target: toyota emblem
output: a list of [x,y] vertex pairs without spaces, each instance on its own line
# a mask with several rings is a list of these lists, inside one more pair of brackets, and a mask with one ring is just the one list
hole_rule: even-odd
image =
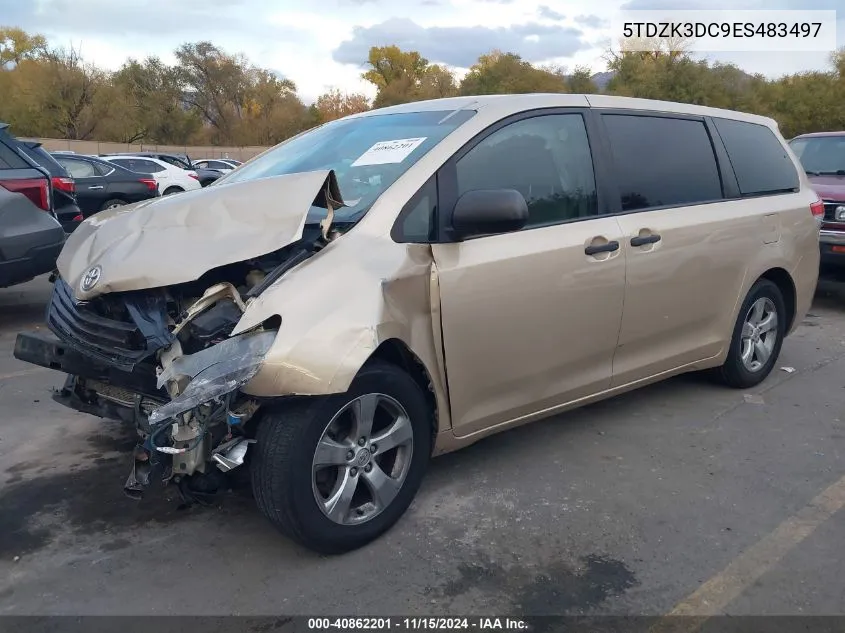
[[93,289],[100,280],[102,270],[100,266],[97,265],[90,268],[83,276],[80,286],[82,291],[87,292]]

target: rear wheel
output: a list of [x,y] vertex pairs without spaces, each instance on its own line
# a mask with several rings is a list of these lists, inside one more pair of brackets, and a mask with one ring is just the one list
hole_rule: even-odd
[[162,195],[167,196],[167,195],[171,195],[182,192],[185,190],[181,188],[176,186],[173,186],[166,189],[165,190]]
[[103,204],[102,210],[114,209],[127,204],[125,201],[118,199],[110,199]]
[[735,326],[727,359],[719,371],[720,378],[727,385],[736,388],[749,388],[761,383],[769,374],[777,361],[784,340],[787,317],[783,296],[777,285],[766,279],[760,279],[751,288],[740,310]]
[[356,549],[375,539],[395,524],[411,503],[423,478],[431,452],[431,413],[421,389],[410,376],[394,365],[377,361],[363,368],[346,393],[326,397],[305,399],[268,414],[259,424],[251,468],[253,493],[260,511],[287,536],[318,552],[334,554]]

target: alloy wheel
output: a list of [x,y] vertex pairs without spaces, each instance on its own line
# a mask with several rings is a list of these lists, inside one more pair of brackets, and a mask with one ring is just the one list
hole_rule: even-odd
[[367,522],[385,510],[399,493],[410,468],[413,451],[413,428],[407,412],[399,402],[385,394],[369,393],[350,401],[335,415],[324,430],[316,448],[312,462],[312,487],[315,500],[322,511],[330,520],[341,525],[353,525]]
[[778,314],[774,303],[769,297],[760,297],[752,305],[746,315],[742,328],[740,352],[742,363],[749,372],[757,372],[765,366],[771,357],[778,338]]

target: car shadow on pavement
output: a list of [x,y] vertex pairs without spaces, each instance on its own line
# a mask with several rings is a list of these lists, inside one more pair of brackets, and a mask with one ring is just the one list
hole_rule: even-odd
[[814,301],[814,307],[819,308],[824,308],[836,310],[841,310],[845,309],[845,269],[829,269],[821,271]]

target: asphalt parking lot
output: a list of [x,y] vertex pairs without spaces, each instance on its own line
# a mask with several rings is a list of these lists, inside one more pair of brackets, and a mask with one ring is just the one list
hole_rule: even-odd
[[133,438],[117,425],[68,410],[51,401],[50,390],[62,383],[62,375],[18,362],[11,356],[16,332],[39,326],[51,286],[44,278],[0,292],[0,614],[335,614],[339,615],[458,614],[707,614],[828,615],[845,613],[845,578],[841,575],[845,507],[845,282],[822,280],[811,314],[786,342],[776,370],[763,385],[747,392],[726,390],[695,376],[684,377],[490,438],[463,451],[436,459],[414,505],[391,533],[365,548],[341,557],[319,557],[286,541],[255,512],[247,491],[233,491],[214,506],[179,509],[174,493],[166,489],[138,503],[122,496]]

